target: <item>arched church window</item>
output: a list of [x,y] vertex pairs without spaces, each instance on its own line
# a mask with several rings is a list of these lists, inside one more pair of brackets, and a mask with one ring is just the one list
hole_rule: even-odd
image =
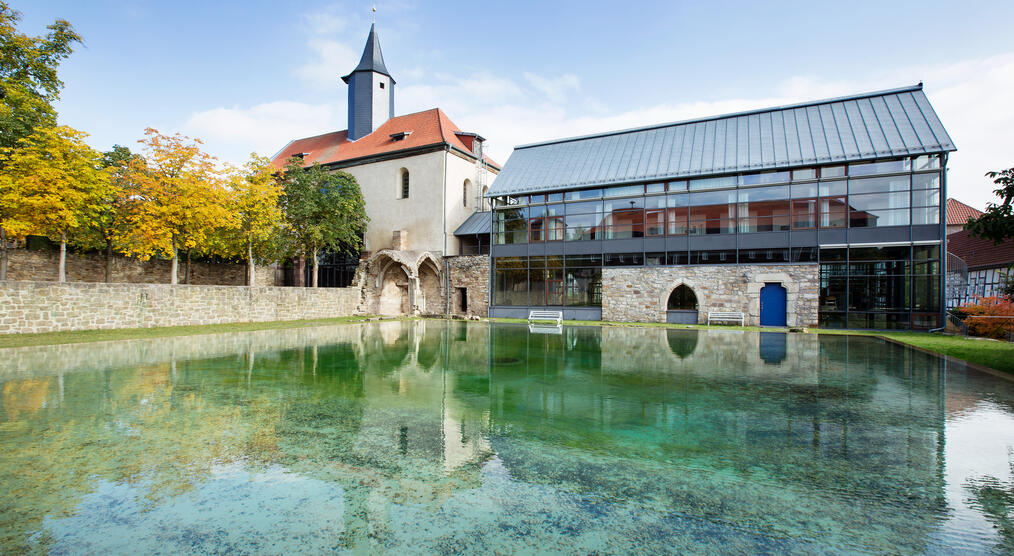
[[463,183],[463,187],[462,191],[463,197],[463,206],[468,208],[468,201],[470,185],[470,180],[466,179]]
[[409,197],[409,186],[410,182],[409,171],[403,168],[401,171],[400,190],[400,197],[398,198],[404,199]]

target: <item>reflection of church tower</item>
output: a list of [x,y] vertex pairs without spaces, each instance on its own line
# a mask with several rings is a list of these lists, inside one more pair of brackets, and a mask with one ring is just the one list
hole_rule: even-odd
[[358,66],[349,74],[341,78],[348,84],[348,139],[354,141],[370,134],[394,116],[394,88],[395,82],[386,68],[374,23],[369,33],[365,48]]

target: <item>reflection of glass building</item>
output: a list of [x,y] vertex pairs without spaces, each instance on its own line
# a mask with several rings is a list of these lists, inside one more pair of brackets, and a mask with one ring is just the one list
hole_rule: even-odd
[[[863,328],[933,328],[940,325],[942,312],[942,265],[946,159],[955,148],[919,85],[896,90],[528,145],[517,148],[489,191],[496,204],[492,217],[491,316],[524,316],[533,307],[560,307],[566,318],[601,319],[610,299],[608,274],[620,266],[631,291],[644,291],[645,321],[664,314],[665,292],[650,289],[660,276],[651,269],[667,268],[670,292],[683,283],[679,269],[692,269],[700,291],[703,267],[733,264],[733,268],[710,270],[714,284],[763,266],[766,277],[783,267],[789,278],[775,280],[782,286],[801,274],[813,273],[805,289],[789,294],[789,310],[811,298],[819,307],[812,313],[820,326]],[[740,309],[756,325],[757,288],[743,287],[738,299],[721,299],[723,310]],[[703,310],[719,304],[704,292],[695,291]]]

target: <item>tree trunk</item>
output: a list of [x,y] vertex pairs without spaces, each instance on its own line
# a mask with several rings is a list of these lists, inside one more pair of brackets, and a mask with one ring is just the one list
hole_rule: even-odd
[[6,233],[3,227],[0,225],[0,281],[6,281],[7,277],[7,262],[8,258]]
[[178,285],[178,250],[176,247],[175,242],[172,247],[171,270],[171,285]]
[[184,277],[184,283],[189,285],[191,282],[191,249],[188,249],[186,257]]
[[66,282],[66,251],[67,241],[65,233],[61,233],[61,238],[59,259],[58,268],[58,282],[62,283]]
[[247,250],[248,262],[248,268],[247,285],[251,287],[255,285],[255,268],[252,249],[252,240],[248,240]]
[[312,288],[318,288],[318,264],[317,251],[315,248],[312,255]]
[[106,242],[105,263],[105,283],[112,283],[112,240],[107,238]]

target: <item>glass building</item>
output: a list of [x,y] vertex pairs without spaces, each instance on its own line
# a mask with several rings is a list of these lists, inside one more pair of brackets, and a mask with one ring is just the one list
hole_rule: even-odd
[[626,267],[631,274],[650,267],[704,265],[812,265],[819,276],[819,290],[802,293],[819,299],[819,327],[932,329],[942,325],[946,155],[955,149],[919,86],[890,91],[517,147],[489,192],[493,199],[491,247],[491,316],[524,316],[532,308],[561,308],[566,318],[601,319],[603,268]]

